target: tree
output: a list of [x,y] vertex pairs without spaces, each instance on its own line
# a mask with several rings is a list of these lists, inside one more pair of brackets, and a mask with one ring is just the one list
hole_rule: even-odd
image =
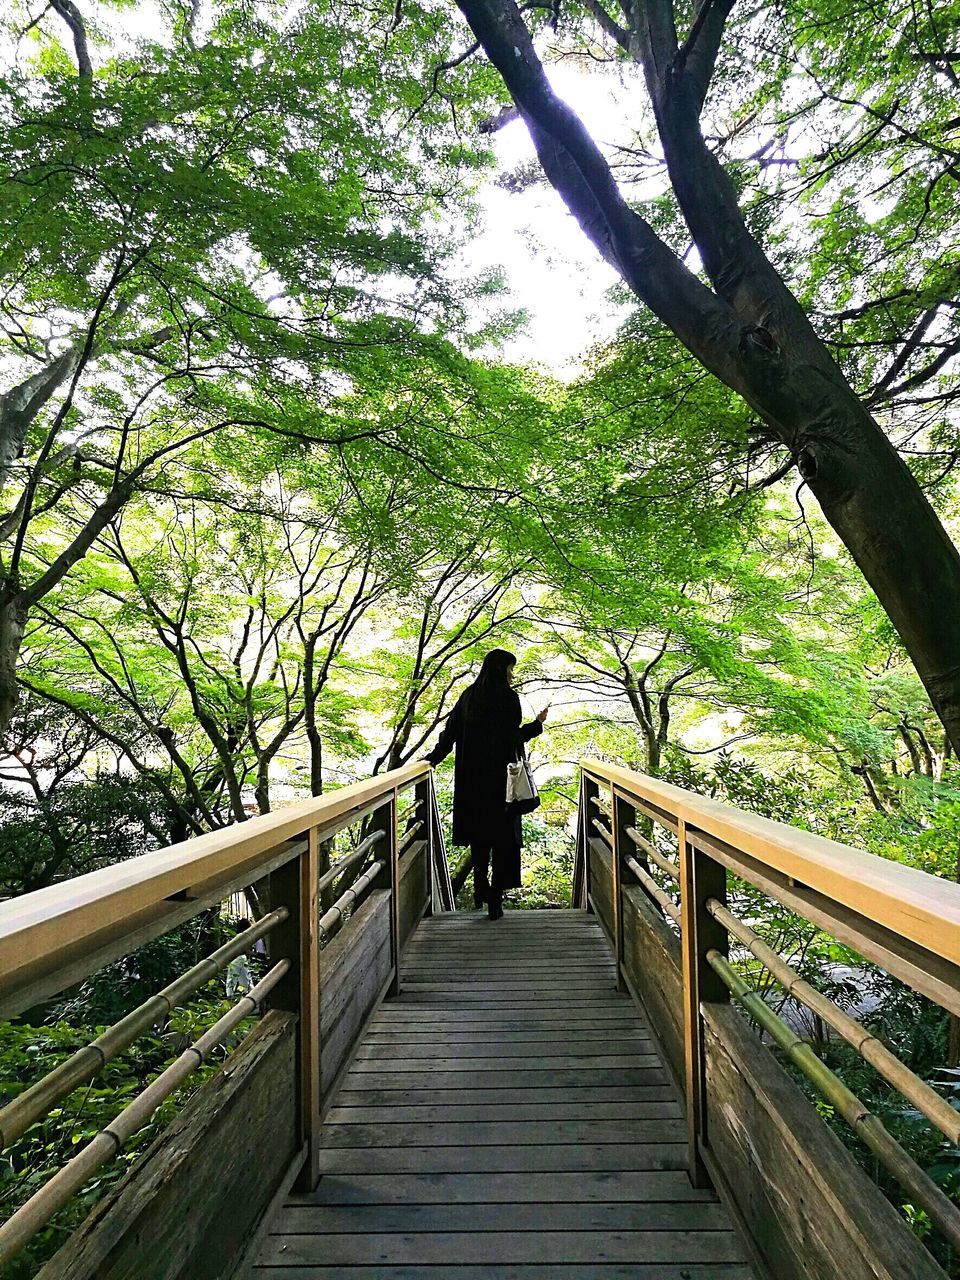
[[[586,6],[607,37],[641,64],[673,194],[712,287],[703,282],[650,223],[626,201],[607,159],[575,113],[553,93],[522,12],[512,0],[457,0],[479,44],[499,72],[533,138],[544,172],[602,255],[640,298],[712,374],[738,393],[785,448],[897,628],[955,748],[960,741],[960,556],[920,487],[846,377],[744,216],[735,182],[707,141],[701,122],[732,6],[727,0],[706,0],[689,14],[670,0],[648,0],[642,5],[625,5],[616,18],[596,0]],[[950,70],[950,53],[935,46],[930,67]]]
[[6,734],[0,775],[0,896],[7,897],[32,891],[170,842],[165,808],[159,795],[145,793],[132,776],[108,767],[109,746],[90,725],[39,700],[25,700]]
[[423,750],[451,707],[469,669],[477,667],[485,651],[494,645],[505,646],[512,635],[522,632],[526,607],[518,588],[525,566],[506,559],[493,537],[480,537],[456,552],[450,560],[437,555],[422,566],[406,594],[404,611],[409,615],[378,654],[377,671],[387,696],[379,700],[387,710],[388,738],[374,761],[374,771],[397,768]]
[[[330,494],[329,510],[287,494],[280,477],[265,492],[249,491],[241,511],[197,499],[135,500],[103,535],[67,589],[58,592],[55,609],[38,608],[42,623],[28,635],[29,661],[21,678],[33,695],[68,710],[117,749],[126,767],[159,790],[189,833],[245,819],[251,809],[268,812],[277,766],[295,784],[301,769],[301,750],[306,744],[311,791],[319,795],[325,734],[343,749],[358,735],[346,721],[350,697],[327,689],[338,658],[353,629],[386,588],[388,577],[373,565],[373,549],[357,550],[339,540],[337,522],[350,496]],[[71,689],[64,689],[63,672],[71,671]]]
[[[397,127],[420,67],[418,50],[394,43],[386,66],[370,43],[367,21],[312,0],[291,17],[282,4],[250,7],[231,1],[197,22],[200,6],[165,11],[155,38],[111,39],[111,4],[99,5],[92,35],[83,5],[54,3],[35,16],[18,5],[3,21],[6,34],[35,48],[34,59],[18,58],[0,84],[0,267],[7,282],[0,303],[0,480],[11,503],[0,522],[5,548],[0,585],[0,728],[9,721],[16,697],[16,667],[27,619],[83,557],[136,493],[165,487],[191,447],[205,441],[219,460],[263,450],[266,436],[276,458],[301,454],[305,442],[332,450],[379,436],[377,423],[323,422],[324,410],[369,379],[371,352],[437,347],[449,326],[462,324],[461,294],[477,296],[483,285],[471,281],[460,291],[443,282],[443,261],[451,246],[427,226],[451,174],[477,163],[469,149],[437,139],[413,157]],[[429,135],[436,113],[428,107],[419,117]]]

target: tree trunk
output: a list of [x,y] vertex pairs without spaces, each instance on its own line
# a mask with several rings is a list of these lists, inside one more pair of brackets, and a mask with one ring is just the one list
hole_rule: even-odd
[[859,766],[854,766],[851,771],[863,780],[865,788],[874,807],[878,812],[883,813],[887,812],[874,781],[869,772],[868,767],[865,763]]
[[0,731],[5,730],[11,720],[18,698],[17,668],[19,654],[27,618],[28,609],[21,593],[15,592],[0,599]]
[[673,189],[715,290],[701,283],[623,198],[601,151],[574,112],[553,93],[514,0],[457,0],[472,30],[503,78],[532,134],[544,171],[586,233],[641,300],[664,322],[699,361],[749,403],[792,455],[827,518],[852,555],[898,631],[956,750],[960,744],[960,555],[904,462],[855,394],[801,308],[744,224],[733,186],[704,141],[698,120],[722,32],[722,4],[680,51],[677,45],[675,21],[669,0],[651,0],[634,10],[637,26],[627,43],[642,58]]
[[935,778],[937,771],[937,764],[933,750],[922,728],[915,728],[925,762],[925,772],[928,777]]
[[254,794],[258,815],[264,815],[271,811],[270,796],[269,762],[257,769],[257,781]]
[[309,775],[311,796],[318,797],[323,794],[323,741],[317,722],[317,712],[318,692],[315,682],[315,662],[317,637],[315,633],[307,638],[304,649],[304,666],[303,670],[304,692],[304,720],[309,752]]
[[914,773],[918,774],[922,772],[922,768],[920,755],[912,738],[908,727],[904,721],[898,727],[901,738],[907,749],[911,762]]

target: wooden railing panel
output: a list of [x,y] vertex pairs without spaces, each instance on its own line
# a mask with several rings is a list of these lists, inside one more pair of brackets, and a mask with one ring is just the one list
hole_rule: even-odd
[[349,923],[320,954],[319,974],[320,1016],[321,1096],[325,1105],[339,1076],[348,1060],[362,1027],[393,976],[391,936],[391,897],[389,891],[375,889],[351,917]]
[[288,1169],[296,1149],[295,1101],[292,1087],[296,1050],[295,1020],[287,1013],[269,1012],[228,1061],[200,1090],[39,1274],[37,1280],[221,1280],[239,1260],[262,1215]]
[[[0,1020],[8,1020],[80,982],[90,975],[197,916],[200,912],[223,902],[230,894],[245,889],[255,879],[269,874],[297,858],[306,847],[305,839],[289,842],[269,859],[259,858],[241,865],[225,883],[219,880],[213,885],[198,885],[189,895],[155,903],[125,921],[98,934],[73,940],[65,935],[62,947],[39,963],[23,967],[14,973],[0,973]],[[7,902],[0,905],[0,933],[3,927],[2,920]]]
[[[295,1048],[282,1081],[270,1081],[277,1117],[259,1133],[249,1155],[260,1186],[277,1160],[284,1171],[295,1164],[303,1187],[315,1185],[322,1107],[374,1006],[399,976],[401,881],[396,819],[399,798],[414,789],[420,813],[436,815],[431,768],[414,761],[400,769],[278,811],[0,904],[0,1013],[9,1016],[57,992],[146,941],[220,903],[228,892],[255,886],[259,903],[278,908],[244,936],[252,948],[258,937],[267,937],[272,966],[250,991],[187,1048],[1,1225],[0,1253],[5,1261],[16,1256],[68,1199],[111,1159],[219,1044],[268,1001],[274,1010],[264,1025],[275,1027],[281,1014]],[[193,969],[99,1037],[68,1066],[34,1082],[30,1095],[50,1106],[96,1071],[96,1053],[102,1066],[166,1014],[200,982]],[[230,1143],[257,1129],[250,1117],[238,1131],[208,1139],[204,1127],[221,1085],[205,1084],[188,1114],[202,1116],[199,1135],[183,1134],[175,1156],[207,1171],[198,1192],[191,1177],[177,1177],[178,1209],[168,1208],[169,1220],[193,1224],[204,1189],[230,1184],[203,1164],[219,1142],[232,1162]],[[425,842],[408,826],[402,889],[404,928],[408,933],[436,895],[440,911],[450,900],[448,874],[431,875],[430,855],[445,864],[442,833],[436,821]],[[335,876],[338,899],[320,915],[320,846],[362,822],[382,835],[383,850],[364,841]],[[139,1229],[131,1224],[147,1203],[136,1190],[110,1218],[133,1238]],[[228,947],[195,968],[204,980],[214,977],[237,952]],[[235,1220],[229,1205],[224,1218],[225,1233],[232,1241],[248,1221],[241,1210]],[[91,1257],[117,1236],[113,1225],[83,1245]],[[3,1114],[8,1144],[23,1133],[12,1105]],[[215,1081],[222,1083],[245,1064],[246,1042]],[[186,1267],[184,1274],[206,1275],[217,1251]],[[129,1274],[167,1276],[141,1258]],[[249,1196],[254,1220],[264,1206]],[[288,1102],[294,1117],[288,1125],[283,1112]],[[113,1275],[105,1262],[95,1274]]]
[[895,934],[960,966],[960,885],[937,879],[925,872],[741,810],[614,765],[586,759],[582,768],[610,781],[630,799],[638,795],[666,813],[683,819],[687,826],[713,836],[809,888],[831,902],[856,911]]
[[612,853],[599,837],[593,837],[588,841],[589,893],[589,901],[608,937],[612,941],[614,937],[614,917],[612,893],[613,884],[612,861]]
[[[878,1280],[944,1280],[944,1274],[790,1079],[733,1007],[703,1005],[706,1124],[709,1148],[708,1169],[722,1189],[776,1280]],[[680,942],[675,932],[660,919],[641,888],[623,888],[624,966],[630,989],[642,1005],[676,1083],[682,1092],[684,1068]]]
[[399,877],[399,942],[402,949],[430,903],[428,847],[426,840],[420,840],[410,847],[400,860]]
[[707,1004],[703,1008],[705,1035],[707,1125],[711,1171],[722,1182],[776,1280],[946,1280],[944,1272],[817,1114],[804,1095],[752,1033],[739,1012],[729,1006]]
[[678,1086],[683,1087],[684,1065],[680,945],[676,934],[659,916],[642,889],[634,886],[623,886],[624,966],[629,988],[645,1009],[667,1064]]
[[[883,968],[928,998],[960,1017],[960,966],[913,941],[900,936],[844,903],[835,902],[796,880],[764,866],[756,859],[747,857],[716,839],[698,832],[691,834],[691,842],[769,896],[845,943],[862,956]],[[957,886],[939,878],[936,882],[949,895],[955,894]],[[888,866],[899,868],[900,864],[887,861]],[[851,889],[851,898],[856,900],[856,893]]]
[[248,885],[297,853],[290,844],[315,827],[320,841],[384,803],[385,789],[394,793],[430,775],[430,765],[413,762],[389,774],[362,781],[326,795],[287,806],[273,813],[101,869],[0,904],[0,1016],[7,1017],[78,980],[142,942],[164,932],[234,890]]
[[[956,1209],[860,1101],[769,1008],[725,960],[729,922],[724,925],[726,872],[732,871],[950,1008],[957,1007],[960,988],[959,886],[611,766],[589,761],[583,767],[596,786],[612,788],[615,810],[621,799],[674,833],[679,842],[679,862],[666,858],[638,832],[622,828],[667,878],[666,892],[638,861],[625,861],[634,885],[623,882],[618,903],[624,976],[645,1008],[687,1107],[691,1178],[696,1182],[710,1174],[757,1250],[757,1264],[778,1280],[945,1280],[941,1267],[809,1102],[741,1013],[728,1005],[730,990],[750,1012],[900,1181],[907,1199],[927,1211],[947,1242],[957,1241]],[[609,851],[595,836],[590,864],[604,884]],[[924,1086],[901,1062],[894,1075],[911,1095]],[[949,1136],[955,1125],[934,1109],[935,1122]],[[869,1032],[853,1038],[868,1058]],[[680,885],[680,910],[672,902],[673,880]],[[604,913],[602,888],[593,894],[599,915]],[[927,928],[940,903],[944,907],[936,928]],[[657,913],[662,909],[677,923],[679,934]],[[876,922],[862,913],[875,909]]]

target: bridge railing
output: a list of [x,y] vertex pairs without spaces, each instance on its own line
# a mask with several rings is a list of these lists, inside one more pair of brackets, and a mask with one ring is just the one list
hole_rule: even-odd
[[244,889],[262,908],[256,921],[14,1097],[0,1100],[0,1146],[16,1159],[16,1145],[46,1115],[240,957],[263,951],[260,980],[0,1226],[0,1270],[5,1266],[217,1050],[260,1019],[115,1190],[40,1273],[45,1279],[150,1275],[151,1280],[228,1275],[232,1260],[223,1253],[225,1240],[238,1256],[274,1193],[294,1176],[303,1188],[317,1183],[322,1111],[367,1019],[383,994],[398,990],[400,950],[424,911],[453,909],[452,893],[429,765],[415,764],[0,904],[0,1017],[9,1019],[29,1009],[42,1018],[44,1001]]
[[[953,1148],[960,1142],[960,1113],[849,1013],[802,978],[735,910],[745,883],[955,1015],[960,1015],[960,885],[766,819],[616,766],[589,759],[582,766],[574,903],[597,912],[617,957],[618,980],[642,1003],[686,1100],[690,1174],[697,1184],[713,1180],[738,1217],[762,1267],[780,1280],[818,1276],[933,1278],[946,1274],[794,1085],[765,1044],[771,1040],[903,1189],[904,1198],[960,1256],[960,1210],[803,1038],[743,978],[737,959],[760,965],[787,997],[828,1025]],[[762,1042],[730,1003],[731,996],[761,1031]]]

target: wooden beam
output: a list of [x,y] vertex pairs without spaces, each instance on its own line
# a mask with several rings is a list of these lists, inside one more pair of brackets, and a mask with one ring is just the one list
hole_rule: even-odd
[[434,863],[435,853],[435,837],[431,799],[431,779],[427,777],[416,785],[416,807],[422,815],[425,824],[427,895],[426,915],[432,914],[437,898],[436,876]]
[[723,1001],[727,992],[706,961],[707,952],[713,948],[725,955],[727,951],[727,934],[705,907],[709,899],[726,900],[725,870],[687,840],[685,824],[681,817],[678,825],[681,897],[681,942],[683,997],[684,1071],[688,1148],[688,1173],[695,1188],[709,1185],[709,1178],[700,1154],[701,1143],[706,1144],[705,1065],[701,1000]]
[[290,841],[268,860],[258,859],[255,870],[241,871],[225,884],[219,882],[212,888],[202,888],[194,898],[159,903],[95,937],[68,942],[41,965],[36,965],[16,976],[4,975],[0,978],[0,1018],[7,1020],[73,985],[108,964],[167,932],[212,906],[219,904],[232,893],[248,887],[253,877],[262,878],[298,856],[306,846],[305,840]]
[[297,1149],[305,1149],[305,1158],[296,1183],[299,1190],[312,1190],[319,1176],[320,1126],[320,1104],[319,885],[319,842],[315,830],[309,834],[306,849],[300,857],[282,868],[271,877],[270,891],[272,899],[288,907],[288,919],[274,930],[269,940],[271,961],[288,958],[292,967],[272,996],[271,1007],[296,1015],[296,1061],[294,1077],[290,1084],[293,1091]]
[[618,990],[626,990],[623,974],[623,912],[622,889],[626,854],[633,852],[633,847],[626,830],[634,825],[636,818],[635,808],[613,791],[612,796],[611,830],[612,848],[612,884],[614,937],[613,941]]
[[943,957],[899,936],[841,904],[837,904],[724,844],[699,832],[691,832],[688,837],[696,847],[704,849],[711,857],[772,898],[833,936],[947,1010],[960,1016],[960,967]]
[[401,939],[400,866],[396,818],[397,812],[397,793],[393,792],[388,802],[381,807],[372,819],[372,828],[385,831],[386,840],[378,845],[379,856],[384,859],[385,865],[374,887],[390,891],[390,950],[393,975],[389,991],[389,995],[398,995],[400,991],[400,965]]
[[823,901],[856,912],[892,933],[960,965],[960,886],[898,863],[718,802],[621,767],[589,759],[581,764],[588,781],[615,786],[626,796],[674,815],[687,829],[701,831],[819,894]]
[[593,911],[590,863],[590,843],[592,827],[592,815],[593,801],[599,797],[599,789],[596,781],[585,772],[581,773],[581,797],[578,833],[582,851],[583,879],[580,887],[581,901],[573,905],[581,905],[589,912]]
[[[414,761],[401,769],[280,809],[272,813],[89,873],[0,904],[0,1003],[14,992],[63,967],[63,956],[81,957],[86,952],[106,949],[113,938],[129,934],[172,906],[218,892],[218,887],[234,883],[239,869],[248,884],[259,877],[264,864],[287,842],[318,826],[329,832],[351,824],[370,805],[427,775],[430,765]],[[198,900],[185,918],[200,911],[204,904]]]

